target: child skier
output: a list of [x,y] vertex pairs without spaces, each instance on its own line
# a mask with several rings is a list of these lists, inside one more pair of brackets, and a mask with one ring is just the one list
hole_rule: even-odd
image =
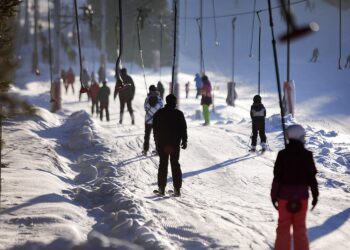
[[250,151],[254,152],[256,150],[258,131],[260,136],[262,151],[265,151],[267,146],[266,147],[266,143],[265,124],[266,110],[264,106],[261,102],[261,96],[259,95],[255,95],[253,99],[253,104],[251,107],[250,114],[252,121],[252,128],[251,147]]
[[306,216],[309,196],[308,189],[310,186],[313,198],[312,203],[313,206],[311,210],[316,206],[318,199],[318,184],[315,176],[317,172],[312,153],[304,148],[304,143],[305,131],[303,127],[299,125],[291,125],[285,130],[290,143],[285,148],[278,153],[274,168],[274,176],[271,191],[271,198],[273,205],[278,211],[279,216],[278,220],[277,233],[275,244],[275,250],[291,250],[291,240],[290,229],[293,225],[293,237],[294,249],[301,250],[309,250],[309,245],[306,227]]
[[146,155],[148,150],[149,150],[149,145],[150,135],[152,130],[153,124],[153,117],[158,110],[163,107],[163,101],[157,89],[153,84],[149,88],[149,93],[145,100],[144,107],[146,113],[145,116],[145,132],[143,148],[142,154]]
[[203,74],[202,79],[202,87],[201,91],[202,93],[201,104],[203,108],[203,115],[205,122],[203,125],[206,126],[210,124],[210,116],[209,107],[212,103],[212,97],[211,93],[212,89],[211,84],[207,76]]

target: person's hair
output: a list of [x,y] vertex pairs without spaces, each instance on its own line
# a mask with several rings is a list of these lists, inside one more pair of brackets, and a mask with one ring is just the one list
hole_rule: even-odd
[[122,74],[126,74],[127,73],[127,69],[126,68],[122,68],[121,71]]
[[155,85],[150,85],[149,89],[150,93],[152,91],[157,91],[157,89]]
[[177,100],[176,96],[172,94],[168,94],[170,95],[166,96],[166,103],[171,106],[176,106]]
[[208,79],[207,75],[203,75],[202,77],[202,81],[208,81]]
[[256,103],[261,103],[262,98],[261,97],[260,95],[255,95],[253,98],[253,102]]

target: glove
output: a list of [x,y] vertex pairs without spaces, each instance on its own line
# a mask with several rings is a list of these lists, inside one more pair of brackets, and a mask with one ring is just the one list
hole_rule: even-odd
[[187,142],[185,141],[183,141],[181,145],[182,150],[183,149],[186,149],[187,147]]
[[272,203],[275,209],[278,210],[278,201],[274,199],[272,199]]
[[312,206],[311,211],[314,209],[318,201],[318,199],[317,198],[313,198],[312,202]]

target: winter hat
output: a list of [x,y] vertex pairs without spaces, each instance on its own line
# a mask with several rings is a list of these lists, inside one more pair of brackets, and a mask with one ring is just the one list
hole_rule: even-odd
[[170,93],[167,97],[166,95],[166,101],[167,105],[174,107],[176,107],[177,99],[175,95],[171,94]]
[[157,87],[156,89],[155,85],[152,85],[149,87],[149,91],[152,92],[157,91]]
[[298,124],[294,124],[296,125],[290,125],[286,130],[286,132],[288,139],[298,140],[299,141],[304,142],[304,138],[306,133],[304,128],[300,125]]
[[255,95],[253,99],[253,102],[256,103],[261,103],[261,96],[259,95]]

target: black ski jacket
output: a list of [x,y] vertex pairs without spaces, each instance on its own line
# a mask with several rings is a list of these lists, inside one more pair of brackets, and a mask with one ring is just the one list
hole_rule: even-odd
[[166,104],[164,108],[159,109],[155,114],[153,118],[153,125],[154,137],[156,144],[157,148],[162,148],[165,146],[170,145],[176,147],[180,146],[181,141],[187,143],[187,126],[185,118],[183,112],[177,109]]
[[118,79],[116,85],[115,84],[114,99],[115,99],[119,92],[119,98],[121,102],[125,102],[130,101],[134,98],[135,92],[135,87],[133,79],[128,75],[121,75],[123,82],[128,86],[121,88],[122,84]]
[[261,103],[253,103],[252,107],[251,105],[250,115],[252,119],[252,122],[260,122],[265,120],[266,114],[266,110],[263,104]]
[[274,168],[274,175],[271,192],[271,197],[274,201],[278,198],[290,200],[293,199],[305,199],[309,197],[308,192],[310,186],[313,198],[317,198],[319,193],[318,190],[318,184],[315,176],[317,172],[313,158],[312,152],[305,149],[302,142],[295,140],[291,140],[287,146],[286,149],[279,151]]

